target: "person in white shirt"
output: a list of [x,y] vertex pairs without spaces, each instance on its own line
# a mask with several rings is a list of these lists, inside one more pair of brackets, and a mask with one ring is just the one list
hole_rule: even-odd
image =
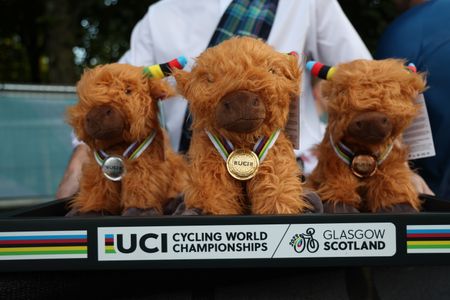
[[[222,15],[232,0],[199,0],[193,1],[171,0],[165,0],[150,6],[149,11],[133,30],[130,49],[119,61],[133,65],[144,66],[169,60],[184,54],[187,58],[196,58],[206,47]],[[330,65],[358,58],[365,58],[370,59],[371,55],[335,0],[316,0],[302,1],[280,0],[278,6],[275,18],[267,43],[281,52],[295,51]],[[305,73],[303,84],[303,98],[300,102],[301,119],[300,152],[303,152],[321,140],[320,125],[313,100],[309,74]],[[167,116],[168,128],[174,149],[178,149],[184,118],[184,113],[187,105],[185,100],[180,97],[176,97],[171,101],[166,101],[165,112]]]
[[[148,12],[135,26],[132,33],[130,48],[118,62],[140,66],[146,66],[167,61],[182,55],[187,56],[192,65],[192,60],[205,50],[224,12],[232,0],[197,0],[193,1],[177,0],[163,0],[150,6]],[[275,18],[267,43],[281,52],[297,51],[307,57],[331,65],[359,58],[371,59],[370,53],[340,7],[336,0],[279,0]],[[309,150],[321,141],[323,133],[312,95],[310,75],[305,71],[303,78],[302,96],[300,103],[300,148],[295,153],[305,158],[304,174],[308,174],[316,164],[316,160]],[[164,102],[164,111],[173,149],[178,150],[187,104],[185,100],[179,96]],[[56,194],[57,198],[68,197],[77,192],[82,163],[87,154],[87,147],[82,144],[76,146],[63,179]]]

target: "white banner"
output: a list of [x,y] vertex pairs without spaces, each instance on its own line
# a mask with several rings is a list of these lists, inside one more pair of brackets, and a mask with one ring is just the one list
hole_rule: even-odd
[[205,225],[203,226],[178,226],[156,227],[110,227],[98,228],[98,256],[100,261],[105,260],[164,260],[187,259],[237,259],[260,258],[270,258],[274,252],[282,236],[289,225],[233,225],[215,226]]
[[98,228],[98,261],[133,260],[180,260],[223,259],[260,259],[283,258],[327,257],[376,256],[393,256],[396,251],[396,235],[395,226],[391,223],[348,223],[344,224],[278,224],[232,225],[175,226],[117,227],[104,227]]

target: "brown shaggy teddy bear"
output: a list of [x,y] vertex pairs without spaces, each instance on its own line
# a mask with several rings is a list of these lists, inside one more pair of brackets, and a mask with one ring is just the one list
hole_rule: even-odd
[[68,109],[68,121],[74,129],[76,136],[91,148],[91,160],[83,166],[79,192],[71,204],[72,210],[68,215],[93,214],[120,214],[129,216],[161,214],[164,206],[170,199],[180,193],[187,177],[186,164],[183,159],[172,151],[164,129],[160,127],[158,101],[174,94],[173,90],[168,83],[160,78],[173,67],[182,67],[176,59],[169,63],[142,68],[123,64],[108,64],[85,71],[77,85],[79,101],[76,105]]
[[326,212],[384,212],[419,211],[420,205],[418,195],[412,183],[413,172],[407,164],[408,149],[401,141],[401,133],[412,121],[419,111],[419,105],[414,102],[416,98],[425,88],[424,76],[416,73],[413,65],[406,67],[402,60],[388,59],[379,61],[371,60],[358,60],[332,67],[309,61],[307,67],[315,75],[327,80],[322,83],[322,92],[328,104],[329,121],[325,136],[318,148],[318,165],[308,179],[308,185],[315,189],[323,201]]
[[189,153],[190,165],[190,174],[185,194],[185,204],[188,209],[198,209],[205,214],[292,214],[304,212],[309,206],[302,198],[302,188],[300,178],[300,171],[297,165],[292,146],[283,130],[287,121],[290,101],[299,97],[301,75],[297,57],[277,52],[262,41],[246,37],[236,37],[208,49],[199,56],[191,72],[175,69],[174,74],[179,92],[188,100],[193,119],[192,127],[193,131]]

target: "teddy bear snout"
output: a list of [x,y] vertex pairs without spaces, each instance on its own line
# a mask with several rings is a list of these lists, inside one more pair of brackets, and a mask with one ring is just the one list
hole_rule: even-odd
[[224,96],[220,101],[216,109],[216,115],[217,125],[221,128],[231,131],[245,133],[253,132],[261,126],[266,116],[266,110],[263,102],[258,95],[252,92],[244,90],[237,91],[234,91]]
[[365,112],[360,114],[353,118],[348,127],[348,134],[352,137],[363,142],[371,144],[377,144],[382,142],[391,134],[393,126],[387,115],[383,113],[379,112]]
[[103,140],[107,140],[119,137],[121,135],[124,128],[124,120],[122,116],[118,110],[113,107],[109,105],[101,105],[91,109],[86,116],[85,121],[85,129],[88,135],[89,135],[95,139]]

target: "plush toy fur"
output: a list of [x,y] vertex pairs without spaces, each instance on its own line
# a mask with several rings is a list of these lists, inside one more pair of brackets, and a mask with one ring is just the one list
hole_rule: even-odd
[[[141,214],[161,214],[164,203],[181,192],[187,176],[185,163],[181,156],[176,155],[171,149],[166,134],[159,124],[157,116],[157,100],[171,96],[175,91],[163,80],[144,77],[142,68],[121,64],[109,64],[85,71],[77,86],[79,101],[76,105],[68,109],[68,121],[73,127],[77,136],[91,148],[91,159],[83,168],[79,194],[75,198],[72,204],[73,209],[78,213],[94,212],[99,213],[132,215]],[[102,149],[109,155],[121,156],[127,147],[135,141],[142,141],[149,136],[154,129],[157,133],[152,144],[135,160],[125,159],[126,173],[121,181],[116,182],[108,180],[102,173],[101,168],[96,162],[92,151]]]
[[[336,70],[331,79],[323,82],[322,92],[328,103],[329,122],[324,139],[318,147],[319,164],[308,179],[308,185],[316,189],[328,211],[367,211],[371,212],[396,211],[396,207],[409,206],[414,211],[420,210],[420,202],[412,182],[413,173],[407,165],[408,148],[402,144],[400,135],[418,113],[419,107],[415,102],[416,96],[426,88],[423,75],[409,71],[401,60],[388,59],[379,61],[358,60],[336,66]],[[383,152],[390,143],[394,144],[393,149],[385,161],[381,163],[373,177],[359,178],[352,174],[350,167],[337,156],[330,142],[330,133],[335,143],[342,142],[354,152],[378,154]]]
[[196,208],[207,214],[291,214],[303,212],[308,206],[302,198],[302,186],[299,178],[300,174],[291,143],[283,131],[262,163],[255,177],[246,181],[238,181],[228,174],[225,163],[205,133],[205,129],[229,139],[236,149],[252,149],[260,136],[268,136],[278,128],[284,128],[287,121],[290,101],[298,98],[301,75],[296,57],[279,53],[261,41],[252,38],[240,37],[233,38],[207,50],[199,56],[191,72],[175,70],[174,74],[179,92],[188,100],[193,118],[193,135],[189,152],[190,166],[190,176],[185,194],[185,201],[187,208]]

